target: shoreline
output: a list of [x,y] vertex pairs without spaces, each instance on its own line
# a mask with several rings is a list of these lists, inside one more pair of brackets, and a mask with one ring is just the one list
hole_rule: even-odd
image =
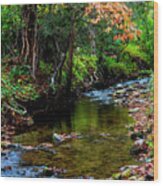
[[[148,91],[141,91],[141,89],[136,89],[138,90],[134,91],[129,95],[128,100],[130,100],[130,102],[126,102],[122,104],[127,107],[129,111],[129,115],[134,119],[134,123],[126,127],[130,130],[128,134],[133,142],[133,146],[130,152],[141,165],[138,166],[134,165],[127,165],[123,167],[121,167],[119,172],[114,174],[111,178],[111,179],[120,180],[130,180],[149,181],[153,181],[154,179],[154,103],[152,99],[151,98],[152,96],[150,90]],[[139,87],[142,88],[144,87]]]
[[[153,102],[151,99],[150,90],[147,89],[147,85],[142,85],[135,83],[135,84],[126,88],[125,86],[117,86],[116,91],[113,96],[114,102],[118,105],[122,105],[128,108],[130,116],[135,120],[134,124],[129,125],[131,126],[126,126],[129,130],[128,134],[133,141],[133,146],[130,152],[134,157],[137,161],[141,163],[139,166],[135,165],[127,165],[120,168],[120,172],[113,174],[112,179],[121,180],[119,179],[126,180],[154,180],[153,165],[153,155],[150,153],[154,151],[152,146],[153,138],[153,126],[154,128],[153,121],[154,123],[153,113],[149,110],[147,114],[147,108],[153,107]],[[6,134],[9,139],[5,141],[5,146],[2,145],[2,149],[10,151],[11,150],[7,147],[12,144],[12,136],[14,136],[14,132],[15,128],[11,126],[8,130],[3,130],[10,133]],[[133,87],[136,86],[136,88]]]

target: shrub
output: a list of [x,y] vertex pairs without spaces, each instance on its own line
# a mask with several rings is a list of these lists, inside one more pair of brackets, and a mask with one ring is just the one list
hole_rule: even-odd
[[36,88],[32,83],[30,77],[25,75],[28,74],[28,70],[25,67],[21,66],[17,66],[9,69],[7,66],[3,66],[2,71],[2,76],[1,80],[2,86],[1,90],[2,108],[2,118],[5,118],[5,114],[8,113],[12,113],[12,115],[16,113],[16,114],[20,115],[24,115],[26,114],[26,110],[19,102],[18,104],[18,100],[24,101],[31,100],[35,100],[39,96],[37,92]]
[[129,62],[117,62],[115,58],[112,58],[107,56],[106,58],[105,56],[105,61],[104,63],[107,69],[108,74],[112,77],[113,77],[117,76],[115,77],[127,76],[131,74],[133,72],[137,70],[137,67],[135,63]]
[[74,55],[73,62],[74,62],[73,69],[73,76],[74,74],[73,84],[74,86],[79,84],[83,82],[85,77],[88,76],[89,76],[89,68],[93,68],[96,72],[97,68],[96,64],[97,60],[97,57],[95,55],[91,55],[82,53],[77,53]]
[[39,63],[39,68],[42,74],[47,75],[51,74],[53,70],[52,64],[46,63],[45,62],[41,60]]
[[132,58],[137,58],[144,62],[148,63],[149,65],[149,58],[146,53],[143,52],[139,47],[134,44],[129,44],[123,51],[124,56],[126,54],[130,54],[128,55]]

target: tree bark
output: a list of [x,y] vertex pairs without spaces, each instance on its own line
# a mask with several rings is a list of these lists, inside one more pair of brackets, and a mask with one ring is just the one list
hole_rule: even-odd
[[22,31],[22,45],[21,56],[21,60],[31,65],[31,74],[35,80],[36,76],[38,52],[38,44],[37,37],[38,33],[37,24],[37,5],[24,5],[23,7],[22,14],[24,23],[24,27]]

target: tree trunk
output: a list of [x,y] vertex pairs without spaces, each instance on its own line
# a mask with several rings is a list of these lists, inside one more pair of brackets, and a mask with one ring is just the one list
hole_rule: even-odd
[[67,85],[67,93],[69,94],[71,92],[72,78],[72,74],[73,60],[74,46],[75,34],[74,19],[72,19],[72,26],[69,39],[69,53],[68,66],[68,70]]
[[21,60],[26,62],[26,63],[31,65],[31,74],[35,80],[36,76],[38,52],[38,47],[37,36],[38,32],[37,25],[37,5],[24,5],[23,8],[22,12],[24,24],[25,24],[23,29],[22,32],[22,45],[21,56]]

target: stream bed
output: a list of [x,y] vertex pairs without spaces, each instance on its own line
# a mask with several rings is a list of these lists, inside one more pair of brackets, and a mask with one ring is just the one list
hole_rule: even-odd
[[128,134],[128,130],[127,126],[132,124],[134,122],[128,113],[128,109],[124,106],[117,104],[120,101],[131,101],[121,96],[120,99],[114,98],[115,89],[122,92],[126,91],[126,96],[128,91],[134,88],[134,84],[146,87],[142,91],[148,91],[146,84],[149,82],[149,78],[145,78],[140,80],[136,80],[118,84],[108,89],[102,90],[94,90],[83,94],[83,95],[68,112],[60,113],[56,116],[54,120],[44,123],[37,123],[33,127],[14,137],[13,142],[14,143],[9,146],[7,151],[2,153],[1,162],[1,175],[8,177],[42,177],[65,178],[76,178],[99,179],[108,179],[123,166],[128,165],[137,165],[139,164],[130,153],[132,142]]

